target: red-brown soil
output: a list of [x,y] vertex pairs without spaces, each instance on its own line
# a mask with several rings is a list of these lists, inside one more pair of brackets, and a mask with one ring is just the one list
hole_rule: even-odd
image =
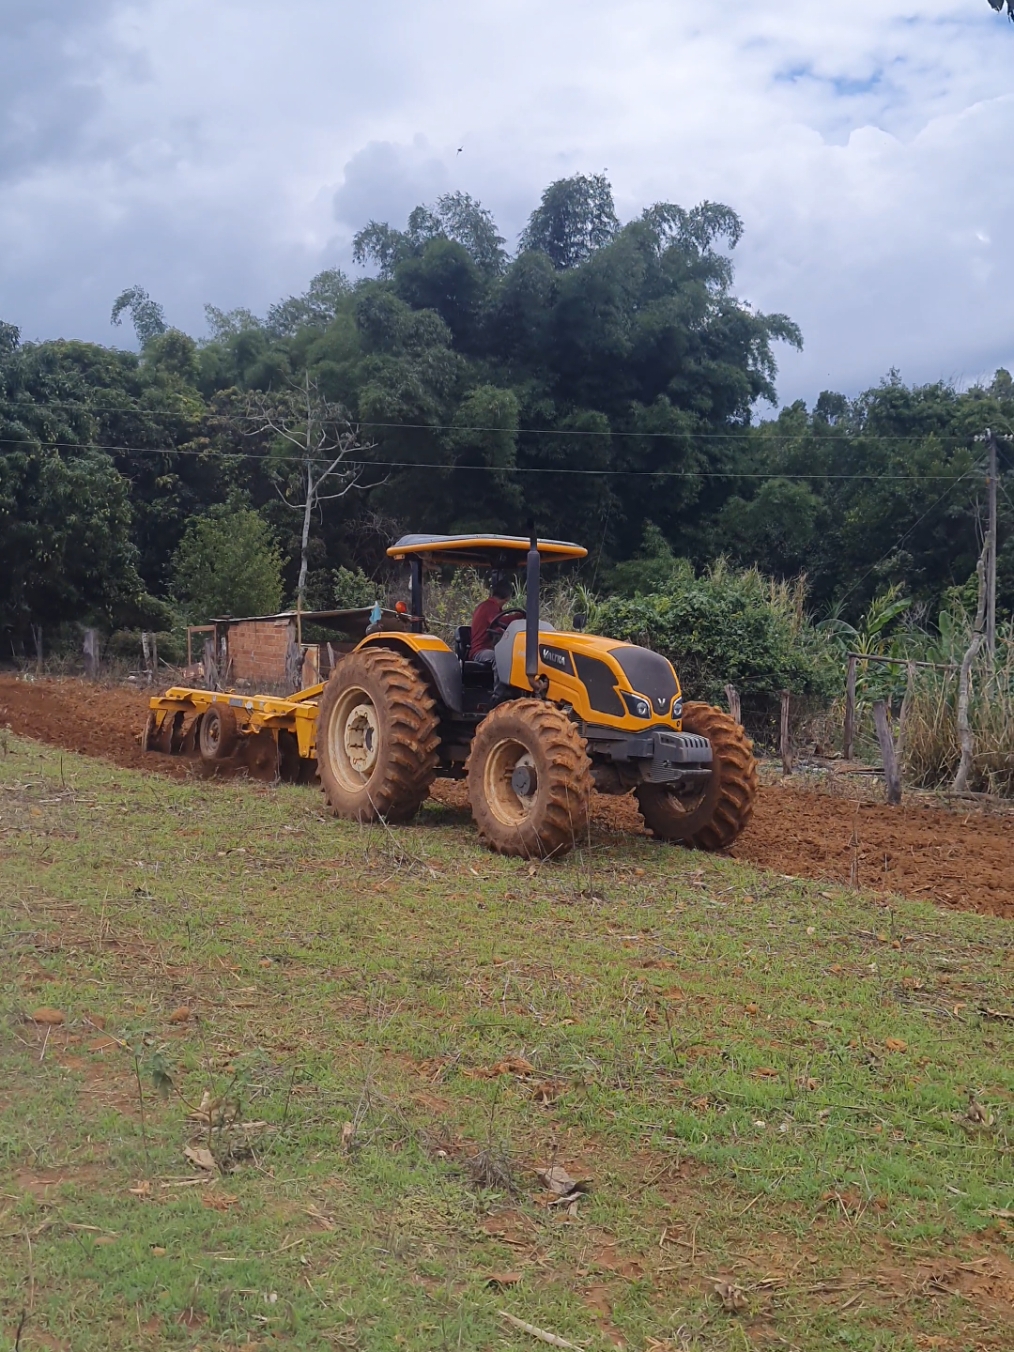
[[[733,857],[782,874],[850,883],[855,859],[860,887],[932,901],[948,907],[1014,918],[1014,816],[992,816],[976,809],[934,807],[915,802],[892,808],[885,804],[838,797],[819,791],[762,785],[750,825],[728,853]],[[594,816],[601,825],[628,831],[640,824],[633,799],[599,799]]]
[[[766,786],[761,789],[752,823],[730,852],[735,857],[781,874],[849,882],[856,864],[860,887],[928,900],[953,908],[1014,918],[1014,816],[993,816],[963,807],[952,809],[908,803],[898,808],[795,788]],[[122,766],[178,775],[187,775],[193,764],[165,756],[141,754],[139,736],[147,713],[148,693],[125,686],[99,686],[72,679],[27,681],[0,674],[0,727],[73,751],[105,758]],[[643,832],[633,799],[597,798],[592,816],[599,831]],[[463,785],[440,781],[433,795],[456,806],[465,806]]]
[[0,727],[9,726],[14,733],[33,738],[64,749],[107,759],[127,768],[154,769],[179,776],[187,774],[186,764],[169,758],[145,755],[140,748],[140,736],[148,713],[149,692],[125,685],[106,686],[73,679],[46,679],[24,680],[11,675],[0,674]]

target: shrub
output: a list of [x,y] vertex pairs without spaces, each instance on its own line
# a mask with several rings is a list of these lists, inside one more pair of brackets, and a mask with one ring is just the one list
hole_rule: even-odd
[[353,571],[343,566],[332,572],[333,602],[338,609],[350,609],[372,605],[374,601],[382,597],[384,587],[372,581],[358,566]]
[[674,559],[664,579],[654,572],[654,591],[639,596],[610,598],[597,606],[591,618],[592,631],[647,646],[672,660],[685,690],[692,698],[721,701],[724,684],[732,683],[744,697],[773,695],[784,689],[817,702],[829,700],[841,684],[840,667],[827,641],[814,629],[802,608],[806,590],[801,580],[794,585],[771,582],[755,570],[734,571],[721,561],[698,577],[689,561]]
[[[142,631],[138,629],[119,629],[110,634],[103,648],[103,660],[118,659],[139,665],[142,659]],[[173,665],[182,665],[186,657],[186,632],[184,628],[153,632],[159,659]]]
[[205,514],[190,519],[173,560],[173,590],[191,623],[202,623],[211,618],[227,616],[252,616],[277,612],[282,600],[282,559],[269,524],[254,509],[232,502],[213,508]]

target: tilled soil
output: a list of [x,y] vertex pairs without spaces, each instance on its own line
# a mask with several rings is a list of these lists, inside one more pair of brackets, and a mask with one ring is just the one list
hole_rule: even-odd
[[[762,786],[751,823],[729,853],[734,857],[781,874],[848,883],[858,875],[859,887],[933,901],[947,907],[1014,918],[1014,816],[990,816],[977,810],[943,808],[909,803],[897,808],[798,788]],[[183,776],[193,771],[192,761],[141,753],[139,737],[147,714],[148,692],[124,686],[105,687],[74,680],[39,679],[30,681],[0,674],[0,727],[72,751],[105,758],[121,766]],[[596,798],[592,817],[600,832],[644,833],[633,798]],[[466,806],[463,784],[438,781],[433,796],[456,806]]]
[[[933,901],[951,908],[1014,918],[1014,816],[991,816],[977,810],[941,808],[915,803],[898,807],[832,796],[817,790],[802,790],[779,786],[761,786],[751,823],[729,852],[730,856],[782,874],[851,883],[855,871],[859,887]],[[634,799],[598,799],[594,819],[601,825],[629,831],[640,825]]]
[[15,733],[89,756],[101,757],[127,768],[157,770],[180,777],[187,775],[187,765],[168,757],[149,756],[141,752],[140,737],[148,712],[149,692],[126,685],[105,686],[74,679],[24,679],[0,673],[0,727],[7,726]]

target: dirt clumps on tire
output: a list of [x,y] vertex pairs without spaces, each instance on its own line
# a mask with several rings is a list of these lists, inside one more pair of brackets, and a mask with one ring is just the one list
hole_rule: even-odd
[[564,712],[551,704],[535,699],[520,699],[496,706],[480,725],[473,740],[467,765],[468,794],[474,820],[484,843],[499,853],[530,858],[561,857],[587,836],[593,784],[590,762],[582,736]]
[[694,797],[682,798],[663,784],[640,784],[635,791],[642,817],[649,831],[658,838],[713,852],[728,848],[749,823],[757,793],[757,771],[751,742],[742,728],[730,715],[710,705],[690,702],[684,705],[683,731],[708,737],[713,749],[712,773],[703,791]]
[[330,807],[337,816],[362,822],[384,819],[391,822],[409,821],[426,797],[437,770],[438,725],[435,704],[426,683],[408,659],[389,648],[373,647],[343,657],[321,694],[317,724],[317,772]]

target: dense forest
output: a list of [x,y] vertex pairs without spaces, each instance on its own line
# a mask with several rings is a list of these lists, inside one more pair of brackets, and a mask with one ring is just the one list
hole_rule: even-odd
[[208,307],[210,337],[198,341],[168,324],[162,305],[135,286],[115,300],[113,322],[130,317],[140,353],[77,341],[21,342],[14,326],[0,324],[0,618],[5,652],[20,654],[40,628],[51,636],[85,622],[105,628],[166,628],[212,611],[242,613],[302,598],[311,607],[342,599],[359,570],[376,577],[389,539],[404,530],[526,530],[582,541],[591,548],[584,581],[600,593],[637,593],[661,557],[687,559],[697,570],[721,558],[786,580],[805,573],[812,612],[854,620],[890,588],[932,617],[945,594],[974,577],[985,498],[985,428],[999,434],[1001,468],[999,585],[1001,614],[1014,608],[1014,387],[1007,371],[964,392],[942,383],[910,389],[893,373],[856,399],[825,391],[809,409],[801,401],[775,415],[777,345],[803,343],[790,317],[761,313],[736,297],[731,257],[743,225],[728,206],[655,204],[621,226],[605,178],[577,176],[549,186],[512,252],[483,206],[460,192],[413,210],[404,228],[370,221],[355,238],[355,258],[375,275],[353,282],[334,269],[314,278],[305,294],[278,302],[263,316]]

